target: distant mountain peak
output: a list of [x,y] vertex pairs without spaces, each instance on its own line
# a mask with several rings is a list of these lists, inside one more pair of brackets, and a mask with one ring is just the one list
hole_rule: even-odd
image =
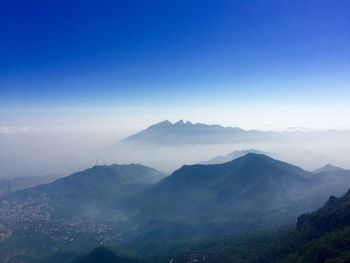
[[242,158],[244,157],[245,159],[254,160],[274,160],[274,159],[264,154],[260,153],[248,152],[250,153],[245,154]]
[[242,169],[252,171],[252,173],[267,171],[271,171],[280,172],[284,173],[286,171],[304,176],[308,173],[308,172],[299,167],[273,158],[265,154],[255,153],[249,153],[232,161],[226,164],[231,165],[238,166]]
[[202,162],[199,164],[220,164],[232,161],[233,160],[243,156],[249,153],[264,154],[269,156],[270,155],[269,153],[254,149],[249,149],[245,150],[240,150],[234,151],[224,156],[220,155],[221,156],[217,156],[207,161]]
[[182,119],[180,120],[173,124],[176,125],[183,125],[184,123],[184,121]]
[[237,127],[224,127],[220,125],[210,125],[202,123],[193,123],[189,121],[184,121],[182,119],[174,123],[167,120],[154,124],[143,130],[124,139],[123,142],[128,142],[142,144],[193,144],[232,143],[244,141],[252,139],[259,140],[261,136],[266,133],[257,131],[247,131]]
[[334,166],[330,164],[326,164],[323,168],[337,169],[339,169],[344,170],[342,168]]
[[[277,211],[281,208],[286,206],[287,202],[292,203],[294,199],[295,190],[307,193],[310,182],[308,176],[310,173],[298,167],[272,158],[263,154],[249,153],[245,155],[227,163],[208,165],[186,165],[177,170],[167,177],[157,183],[147,194],[152,197],[145,202],[152,206],[156,201],[160,203],[165,214],[189,217],[220,215],[220,217],[235,218],[239,218],[238,214],[241,209],[248,212],[252,203]],[[245,215],[240,223],[245,224]]]
[[323,166],[323,168],[334,169],[335,168],[340,169],[342,168],[336,167],[330,164],[325,164],[327,165]]
[[185,121],[182,119],[179,120],[175,122],[172,122],[168,120],[165,120],[155,124],[154,124],[149,127],[154,127],[167,126],[171,126],[188,125],[195,125],[195,124],[189,121]]
[[135,163],[121,164],[115,163],[113,164],[97,164],[93,166],[90,168],[88,168],[85,170],[84,171],[92,169],[101,169],[118,168],[137,168],[137,167],[141,168],[145,167],[147,168],[151,168],[146,166],[145,166],[141,164]]
[[327,172],[340,171],[345,170],[342,168],[338,167],[331,164],[326,164],[326,165],[313,171],[315,173]]
[[245,163],[245,165],[250,165],[258,167],[260,163],[265,165],[271,163],[281,163],[283,162],[274,159],[264,154],[250,152],[230,162],[232,163],[238,161],[238,160],[246,162]]
[[[208,165],[184,165],[178,170],[172,174],[178,176],[179,174],[186,175],[186,179],[190,178],[189,176],[197,177],[202,172],[206,170],[212,172],[213,178],[218,178],[217,171],[223,171],[224,176],[230,176],[235,173],[245,174],[250,177],[255,177],[255,175],[265,175],[273,173],[277,175],[289,174],[288,173],[304,177],[310,173],[299,167],[273,158],[264,154],[253,153],[249,153],[230,161],[225,163]],[[167,179],[171,180],[172,176],[171,174]]]
[[148,128],[155,127],[169,126],[173,125],[169,120],[166,120],[162,121],[158,123],[152,125]]

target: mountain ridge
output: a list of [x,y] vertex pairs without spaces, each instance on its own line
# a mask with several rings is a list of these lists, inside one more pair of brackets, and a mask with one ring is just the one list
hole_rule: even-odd
[[[223,164],[203,165],[199,164],[193,165],[185,165],[137,196],[131,202],[140,212],[145,220],[132,235],[136,237],[137,242],[141,243],[157,234],[158,238],[176,238],[181,239],[190,237],[212,235],[212,230],[218,235],[226,234],[228,230],[236,234],[253,229],[265,229],[292,222],[301,214],[315,208],[328,198],[323,189],[318,189],[311,172],[306,171],[301,168],[272,158],[265,155],[252,153]],[[154,228],[154,222],[158,222],[156,228]]]
[[341,131],[333,130],[307,130],[301,131],[295,130],[273,131],[266,131],[251,129],[243,129],[239,127],[226,127],[216,124],[194,123],[187,121],[180,120],[173,123],[167,120],[151,125],[140,131],[127,137],[118,143],[123,144],[148,145],[176,145],[219,144],[252,142],[271,141],[276,141],[290,139],[298,141],[301,139],[310,139],[315,140],[316,138],[321,140],[332,138],[336,135],[346,139],[350,133],[348,130]]
[[332,172],[332,176],[311,173],[299,167],[262,154],[250,153],[226,163],[206,165],[200,164],[183,166],[168,176],[158,172],[160,180],[154,180],[154,176],[149,177],[149,172],[157,171],[152,168],[134,164],[127,165],[96,166],[58,180],[50,184],[16,192],[0,198],[0,230],[6,235],[4,244],[9,244],[15,238],[32,242],[25,233],[31,232],[39,244],[46,243],[49,249],[56,247],[66,246],[68,235],[71,245],[95,245],[102,242],[107,246],[120,244],[131,250],[143,251],[156,242],[171,243],[213,237],[220,237],[229,234],[236,235],[274,228],[286,224],[296,222],[298,215],[317,209],[331,195],[340,194],[350,182],[350,173],[341,170],[341,182],[336,180],[333,186],[329,181],[338,177],[338,172]]
[[317,169],[312,172],[317,173],[328,172],[337,171],[341,171],[345,170],[345,169],[335,166],[334,166],[331,164],[328,164],[324,165],[324,166]]
[[172,123],[167,120],[161,122],[151,125],[145,129],[130,136],[129,136],[120,142],[125,143],[158,144],[192,144],[203,143],[207,144],[214,143],[222,143],[226,140],[233,141],[237,141],[236,136],[244,137],[248,135],[253,137],[259,135],[266,133],[253,130],[245,130],[238,127],[226,127],[216,124],[210,125],[202,123],[193,123],[189,121],[185,122],[182,120]]
[[215,157],[207,161],[200,162],[199,164],[206,164],[204,165],[211,164],[220,164],[224,163],[229,162],[235,159],[243,156],[249,153],[264,154],[269,156],[270,154],[266,152],[254,149],[248,149],[246,150],[240,150],[234,151],[223,156],[221,155]]

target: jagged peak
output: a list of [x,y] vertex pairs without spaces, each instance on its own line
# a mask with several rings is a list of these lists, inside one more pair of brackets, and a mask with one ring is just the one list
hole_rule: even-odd
[[174,123],[174,125],[183,125],[184,123],[184,121],[182,119]]
[[158,123],[152,125],[149,127],[155,127],[164,126],[168,126],[173,125],[169,120],[166,120],[162,121]]

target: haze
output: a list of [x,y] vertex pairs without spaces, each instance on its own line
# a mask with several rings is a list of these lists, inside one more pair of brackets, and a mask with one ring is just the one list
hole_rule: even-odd
[[[247,2],[235,1],[189,2],[181,1],[170,3],[164,1],[123,3],[119,1],[102,4],[96,1],[68,3],[64,1],[57,3],[38,1],[11,2],[3,3],[0,13],[0,32],[3,37],[0,42],[0,161],[1,177],[52,174],[66,175],[71,172],[97,163],[136,162],[150,164],[169,172],[186,163],[197,162],[248,147],[276,153],[311,170],[327,162],[348,167],[348,143],[339,139],[314,143],[244,144],[177,149],[156,149],[153,157],[143,151],[115,150],[118,141],[155,123],[165,120],[176,121],[182,119],[197,122],[249,129],[283,131],[290,128],[309,131],[335,129],[344,131],[350,129],[350,96],[349,5],[347,1],[281,1]],[[171,158],[163,161],[164,153]]]
[[350,0],[179,0],[173,1],[69,0],[0,0],[0,263],[45,263],[195,263],[350,262],[350,175]]

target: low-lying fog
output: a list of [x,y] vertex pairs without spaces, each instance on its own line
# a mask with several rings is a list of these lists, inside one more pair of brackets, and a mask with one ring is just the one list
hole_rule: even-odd
[[345,168],[350,168],[350,138],[346,139],[335,136],[331,139],[321,141],[319,138],[311,139],[303,139],[273,142],[246,144],[171,146],[135,146],[118,144],[118,142],[130,134],[124,131],[110,130],[111,131],[63,132],[29,132],[7,133],[0,134],[0,178],[23,176],[60,175],[64,176],[76,171],[87,168],[96,164],[129,163],[139,163],[156,168],[165,172],[170,173],[184,164],[191,164],[206,161],[220,155],[224,155],[237,150],[256,149],[270,153],[272,157],[298,165],[307,170],[312,170],[320,167],[328,163]]

